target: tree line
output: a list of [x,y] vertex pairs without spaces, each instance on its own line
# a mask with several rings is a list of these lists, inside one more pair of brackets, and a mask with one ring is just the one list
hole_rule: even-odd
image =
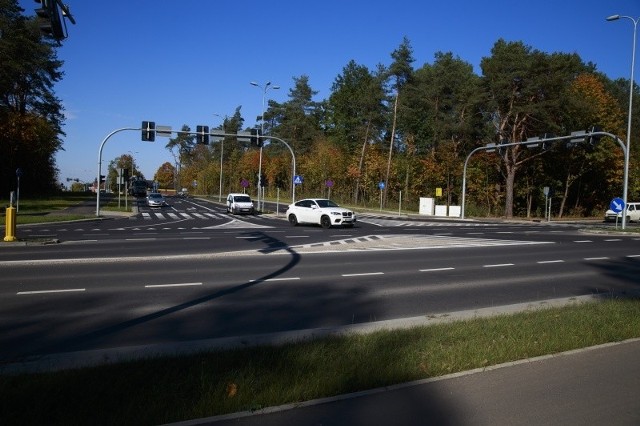
[[[261,124],[266,134],[286,140],[296,154],[297,172],[304,180],[296,189],[297,198],[309,196],[330,196],[340,202],[357,206],[377,206],[381,199],[386,207],[395,207],[401,200],[405,209],[417,209],[419,197],[433,197],[440,188],[438,204],[460,204],[464,161],[473,149],[493,142],[499,146],[495,153],[479,153],[469,161],[466,186],[466,211],[468,215],[541,216],[545,198],[541,188],[548,187],[554,191],[554,215],[599,216],[612,197],[622,195],[623,154],[616,141],[605,137],[598,145],[580,144],[569,148],[563,143],[554,143],[539,149],[502,145],[542,135],[565,135],[596,126],[625,140],[630,81],[623,79],[612,80],[598,71],[595,64],[583,61],[576,53],[542,52],[519,41],[497,40],[480,65],[480,75],[475,73],[472,65],[451,52],[436,52],[431,62],[416,66],[410,41],[405,37],[390,55],[390,65],[377,64],[373,69],[351,60],[334,79],[327,99],[317,100],[308,75],[295,76],[285,102],[269,100]],[[24,17],[16,0],[0,0],[0,190],[3,196],[15,187],[17,168],[23,168],[23,182],[30,191],[44,193],[58,189],[55,154],[63,148],[63,107],[52,88],[63,76],[54,43],[40,35],[36,20]],[[161,165],[154,177],[163,186],[211,194],[242,191],[242,181],[249,181],[248,191],[255,193],[260,150],[231,136],[209,145],[197,145],[195,137],[181,134],[165,145],[175,161]],[[274,139],[261,149],[266,196],[286,198],[292,184],[291,156],[287,148]],[[637,137],[631,141],[629,200],[640,197]],[[229,134],[249,130],[239,106],[217,127]],[[108,179],[115,179],[115,168],[135,165],[131,157],[125,155],[110,162]],[[632,135],[639,135],[637,113],[633,113]]]
[[[469,215],[544,216],[545,187],[552,189],[554,216],[600,216],[613,196],[621,196],[623,177],[623,153],[617,141],[606,136],[595,146],[584,143],[570,146],[561,141],[530,149],[522,145],[499,147],[533,137],[569,135],[574,131],[598,128],[626,140],[629,80],[612,80],[574,53],[544,53],[520,42],[496,41],[489,56],[480,61],[481,75],[475,75],[472,65],[449,52],[436,52],[433,61],[416,68],[411,43],[406,37],[391,54],[391,64],[370,69],[351,60],[334,80],[329,98],[317,102],[307,75],[295,77],[286,102],[269,101],[263,118],[265,132],[289,142],[296,154],[298,174],[305,180],[296,189],[297,198],[308,196],[328,196],[352,205],[377,206],[381,199],[390,208],[402,200],[404,208],[417,209],[420,197],[434,197],[440,187],[438,204],[460,204],[464,161],[473,149],[493,142],[497,145],[496,153],[482,152],[470,159],[467,172],[466,210]],[[170,140],[166,147],[174,155],[174,164],[164,163],[157,173],[164,185],[186,187],[197,181],[199,193],[217,194],[220,184],[220,161],[222,149],[223,191],[239,191],[242,179],[252,182],[249,191],[256,191],[259,150],[231,138],[208,145],[196,145],[194,136],[182,135]],[[284,198],[290,193],[292,178],[291,157],[287,148],[275,140],[263,147],[262,162],[267,196],[275,197],[278,189]],[[640,191],[637,143],[632,141],[628,199],[637,199]],[[218,127],[228,133],[246,130],[240,107]],[[638,134],[638,119],[634,113],[632,133]]]

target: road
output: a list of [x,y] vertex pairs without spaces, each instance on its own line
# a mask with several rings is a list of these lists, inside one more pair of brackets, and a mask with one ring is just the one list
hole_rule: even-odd
[[[64,352],[193,341],[431,316],[448,312],[591,294],[637,291],[640,252],[639,237],[586,234],[573,226],[412,220],[366,216],[352,229],[291,226],[280,217],[229,217],[215,205],[200,205],[200,201],[177,200],[171,208],[153,212],[155,217],[145,220],[145,208],[136,217],[22,228],[18,231],[46,234],[61,240],[58,244],[2,246],[0,286],[0,362],[11,362],[31,356]],[[184,217],[176,220],[160,217],[169,213]]]

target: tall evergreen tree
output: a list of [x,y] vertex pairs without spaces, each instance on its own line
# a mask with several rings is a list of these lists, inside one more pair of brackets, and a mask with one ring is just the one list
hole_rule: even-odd
[[[584,69],[578,55],[549,55],[525,45],[521,42],[507,42],[501,39],[495,43],[490,56],[482,59],[481,63],[486,101],[485,106],[488,117],[494,125],[495,141],[500,144],[524,141],[529,135],[535,136],[553,126],[563,129],[567,116],[563,101],[567,90],[576,73]],[[524,162],[528,161],[529,152],[520,145],[500,149],[505,180],[505,216],[509,218],[513,217],[514,207],[514,185],[518,170]]]
[[404,37],[403,41],[397,49],[392,52],[391,56],[393,61],[389,69],[389,73],[394,83],[392,83],[394,94],[392,122],[390,134],[390,139],[386,173],[385,179],[386,185],[384,189],[384,199],[386,205],[387,196],[389,188],[389,179],[393,149],[396,137],[396,129],[398,114],[398,104],[400,95],[406,85],[410,82],[413,75],[412,63],[416,60],[412,57],[413,53],[408,37]]
[[12,190],[16,181],[16,169],[20,167],[24,174],[21,178],[21,192],[27,194],[49,192],[57,189],[57,171],[55,163],[55,153],[62,149],[62,138],[63,109],[60,101],[55,95],[53,87],[64,76],[61,71],[62,61],[58,60],[54,44],[41,36],[37,22],[21,15],[25,11],[19,7],[16,0],[0,0],[0,85],[0,193],[5,194]]
[[357,169],[352,175],[355,180],[354,195],[354,202],[357,203],[360,190],[360,179],[362,175],[366,147],[370,144],[379,142],[384,128],[386,107],[384,103],[385,99],[384,85],[385,73],[383,68],[379,67],[376,73],[371,73],[366,66],[356,64],[352,59],[343,70],[343,73],[336,78],[332,86],[332,92],[327,103],[328,107],[328,135],[349,155],[354,155],[361,146]]

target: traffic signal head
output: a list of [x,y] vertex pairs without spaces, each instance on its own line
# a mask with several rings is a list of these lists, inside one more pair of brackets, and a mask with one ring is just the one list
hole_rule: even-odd
[[142,121],[142,141],[151,141],[151,142],[155,141],[155,122],[146,121]]
[[59,41],[66,38],[57,2],[57,0],[36,0],[37,3],[40,3],[41,7],[35,10],[39,24],[41,33],[44,35]]
[[209,131],[209,127],[207,126],[197,125],[196,130],[197,135],[196,136],[196,140],[197,144],[201,144],[208,145],[210,136]]
[[262,147],[263,145],[263,140],[260,138],[261,134],[261,130],[257,128],[253,128],[255,129],[251,129],[251,133],[250,140],[251,145],[258,147]]
[[587,137],[586,138],[586,142],[592,146],[596,146],[600,141],[603,135],[593,135],[593,133],[598,132],[602,132],[602,130],[600,126],[592,126]]

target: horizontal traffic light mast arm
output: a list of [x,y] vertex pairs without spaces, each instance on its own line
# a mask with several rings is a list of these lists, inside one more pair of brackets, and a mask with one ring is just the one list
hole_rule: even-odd
[[526,141],[514,142],[499,144],[491,144],[476,148],[468,155],[471,155],[481,150],[489,151],[501,148],[519,145],[533,145],[548,142],[552,142],[576,139],[582,139],[582,141],[590,137],[595,136],[597,137],[608,136],[616,140],[623,150],[623,152],[626,152],[626,148],[621,139],[617,136],[608,132],[598,131],[593,132],[585,131],[584,133],[555,137],[547,138],[531,139]]
[[625,145],[619,137],[608,132],[598,131],[582,131],[580,132],[575,132],[571,135],[547,138],[531,139],[526,141],[506,143],[504,144],[490,144],[476,148],[470,152],[465,160],[463,170],[463,178],[461,200],[461,219],[465,219],[466,173],[468,162],[472,155],[480,151],[493,151],[499,148],[521,145],[533,145],[548,142],[552,142],[568,140],[580,140],[576,143],[584,142],[587,138],[596,137],[608,136],[616,140],[621,147],[625,158],[628,158],[628,153]]

